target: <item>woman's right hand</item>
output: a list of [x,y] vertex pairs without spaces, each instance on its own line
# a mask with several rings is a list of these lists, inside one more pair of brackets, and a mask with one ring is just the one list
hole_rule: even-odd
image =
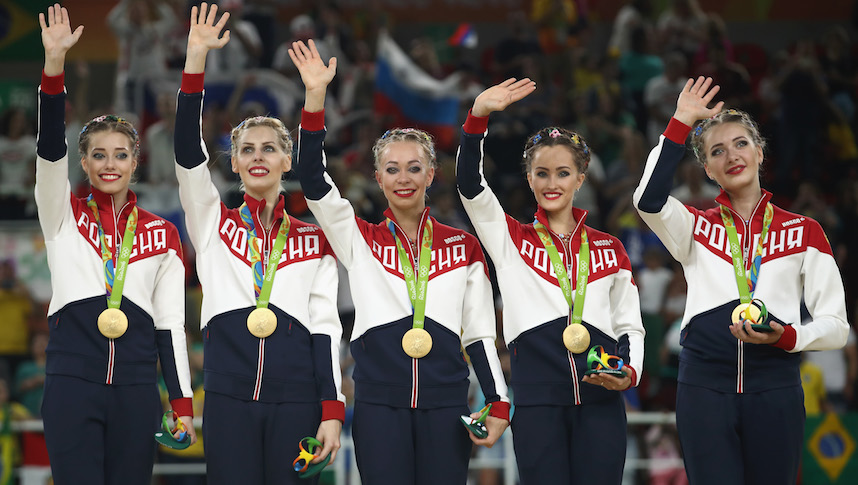
[[324,100],[327,87],[333,79],[336,73],[337,61],[336,57],[331,57],[326,66],[317,49],[314,41],[310,39],[307,46],[302,41],[292,42],[292,48],[288,50],[289,55],[299,72],[305,87],[306,94],[305,101],[305,110],[309,112],[320,112],[324,107]]
[[712,108],[707,107],[720,89],[719,85],[712,86],[713,78],[700,76],[695,80],[690,78],[686,83],[678,98],[676,110],[673,117],[688,126],[693,126],[697,120],[709,118],[720,112],[725,102],[720,101]]
[[45,52],[45,74],[49,76],[57,76],[64,71],[65,54],[71,47],[75,45],[81,36],[84,29],[83,25],[78,26],[72,33],[67,9],[57,3],[48,7],[47,14],[39,13],[39,19],[42,41]]
[[196,74],[204,72],[206,56],[209,50],[221,48],[229,42],[230,36],[230,31],[224,29],[230,16],[229,12],[225,12],[216,23],[218,6],[214,4],[210,6],[203,1],[198,10],[196,6],[192,7],[190,18],[190,28],[188,38],[186,61],[184,71],[189,74]]
[[485,117],[494,111],[502,111],[511,104],[522,99],[534,91],[536,88],[535,82],[527,78],[517,80],[513,77],[499,84],[491,87],[482,92],[475,100],[471,112],[473,116],[481,117]]

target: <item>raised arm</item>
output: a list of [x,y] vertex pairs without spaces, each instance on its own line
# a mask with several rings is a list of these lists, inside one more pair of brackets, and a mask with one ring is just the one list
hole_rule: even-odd
[[203,2],[198,9],[195,5],[191,10],[190,25],[184,70],[185,74],[200,74],[204,72],[206,57],[209,51],[213,49],[219,49],[226,45],[230,38],[230,30],[223,30],[230,16],[228,12],[224,13],[219,20],[216,21],[218,7],[213,3],[209,9],[207,4]]
[[292,48],[288,50],[289,55],[299,72],[305,87],[305,101],[304,110],[311,113],[323,111],[327,87],[336,75],[337,57],[330,58],[327,67],[321,58],[314,42],[311,38],[306,46],[302,41],[292,42]]
[[72,31],[68,10],[57,3],[53,6],[49,6],[47,14],[39,13],[39,19],[42,41],[45,52],[45,58],[44,71],[47,76],[58,76],[64,72],[65,56],[69,49],[77,43],[85,29],[82,24]]
[[713,78],[705,78],[701,75],[697,80],[689,79],[681,92],[677,101],[677,106],[673,118],[688,126],[692,126],[696,121],[712,117],[720,112],[725,102],[720,101],[712,108],[708,108],[714,97],[720,90],[720,86],[716,85],[712,86]]
[[501,83],[484,90],[475,100],[471,112],[475,117],[487,117],[491,112],[498,111],[502,111],[511,104],[522,99],[532,93],[536,88],[536,83],[528,78],[517,80],[513,77]]

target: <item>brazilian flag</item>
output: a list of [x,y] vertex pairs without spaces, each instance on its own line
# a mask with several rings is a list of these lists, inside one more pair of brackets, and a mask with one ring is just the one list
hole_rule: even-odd
[[54,2],[50,0],[0,0],[0,61],[37,61],[43,59],[44,53],[41,42],[41,31],[38,20],[38,13],[47,11],[47,7]]
[[807,417],[805,428],[805,446],[803,456],[801,484],[806,485],[842,485],[858,483],[858,450],[855,445],[858,441],[858,413],[849,413],[840,415],[833,413],[828,413],[824,415]]

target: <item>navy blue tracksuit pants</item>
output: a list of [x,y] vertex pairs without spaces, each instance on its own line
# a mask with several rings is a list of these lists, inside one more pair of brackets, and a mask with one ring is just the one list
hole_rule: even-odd
[[466,406],[431,409],[397,408],[357,401],[355,405],[352,431],[357,464],[363,485],[465,485],[467,480],[468,464],[473,444],[459,417],[471,414]]
[[803,444],[805,413],[801,385],[755,393],[722,393],[701,387],[680,383],[677,392],[677,425],[687,473],[691,485],[754,485],[758,484],[795,485]]
[[618,392],[615,399],[596,403],[573,406],[516,406],[512,420],[513,440],[521,485],[540,485],[549,484],[566,485],[621,484],[626,452],[626,417],[622,395]]
[[321,407],[318,402],[304,403],[268,403],[242,400],[214,392],[207,392],[205,396],[203,430],[207,469],[208,485],[258,484],[263,485],[310,485],[318,482],[319,474],[311,479],[300,479],[292,464],[299,452],[299,441],[305,437],[315,437],[320,423]]
[[160,427],[160,418],[163,413],[157,387],[154,383],[137,385],[109,385],[61,375],[47,375],[45,385],[42,412],[46,441],[54,483],[58,485],[150,485],[156,447],[154,434]]

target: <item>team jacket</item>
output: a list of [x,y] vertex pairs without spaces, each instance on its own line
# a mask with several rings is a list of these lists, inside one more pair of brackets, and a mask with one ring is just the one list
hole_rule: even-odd
[[[686,307],[682,322],[679,381],[728,393],[756,392],[801,384],[799,369],[801,350],[822,350],[843,347],[848,334],[844,289],[830,246],[820,225],[812,219],[774,207],[773,219],[765,243],[754,297],[764,301],[771,319],[785,326],[785,332],[775,345],[747,344],[733,337],[729,330],[733,310],[740,302],[728,239],[718,208],[702,211],[685,205],[669,195],[675,170],[685,152],[684,142],[691,128],[672,118],[659,143],[649,155],[642,179],[634,194],[634,203],[643,219],[659,237],[674,258],[682,264],[688,286]],[[766,190],[747,223],[733,210],[733,215],[747,270],[762,231],[764,210],[773,195]],[[803,299],[813,320],[800,326],[800,303]],[[728,195],[722,191],[715,201],[732,209]]]
[[[319,228],[290,216],[291,228],[277,269],[268,306],[277,316],[277,327],[273,334],[263,339],[253,336],[247,329],[247,317],[256,306],[249,245],[255,245],[260,254],[267,254],[274,243],[283,215],[284,200],[281,196],[274,210],[275,220],[265,237],[250,238],[237,209],[229,209],[222,203],[207,166],[209,157],[201,136],[203,75],[185,75],[178,96],[175,144],[181,203],[185,211],[188,233],[196,251],[197,271],[203,290],[201,320],[205,349],[205,390],[231,396],[238,399],[268,402],[322,402],[322,419],[344,419],[344,397],[341,392],[341,375],[339,365],[339,344],[342,334],[336,304],[337,273],[336,260],[329,244]],[[262,228],[259,218],[266,202],[244,195],[256,228]]]
[[[581,382],[587,367],[587,352],[573,354],[564,347],[562,337],[570,312],[547,253],[532,224],[523,224],[505,213],[482,173],[483,145],[489,117],[475,117],[468,113],[457,158],[457,182],[464,207],[494,265],[503,303],[504,336],[511,353],[512,374],[511,383],[517,405],[580,405],[616,397],[616,392]],[[632,277],[629,259],[620,241],[610,235],[586,226],[590,248],[590,268],[582,318],[591,335],[591,346],[600,345],[609,353],[620,357],[632,370],[632,384],[637,385],[642,367],[644,330],[642,325],[638,293]],[[577,281],[577,256],[587,212],[573,207],[573,214],[578,223],[569,246],[565,246],[557,234],[549,229],[574,289]],[[548,227],[547,215],[540,207],[534,217]]]
[[[509,400],[495,345],[495,326],[494,309],[485,260],[476,238],[462,231],[439,223],[433,219],[433,237],[424,326],[434,341],[430,354],[420,359],[410,358],[402,349],[401,338],[413,325],[413,312],[393,235],[385,223],[371,224],[357,217],[349,201],[343,198],[325,170],[324,137],[324,111],[317,113],[303,112],[298,145],[298,173],[309,207],[328,236],[339,259],[348,271],[350,286],[355,307],[354,331],[351,337],[351,350],[356,363],[354,374],[356,400],[392,406],[426,409],[467,404],[469,369],[460,349],[465,346],[488,403],[494,403],[491,415],[509,419]],[[418,233],[422,234],[429,212],[428,207],[423,214]],[[413,266],[419,257],[406,244],[410,261]],[[399,238],[407,239],[397,224],[395,228]],[[384,215],[396,222],[389,208]]]
[[[74,198],[68,180],[68,162],[64,123],[66,95],[64,88],[64,76],[49,77],[43,75],[39,93],[39,124],[35,195],[51,271],[52,293],[48,314],[50,337],[47,349],[46,374],[71,376],[109,385],[156,384],[159,359],[173,409],[183,416],[193,416],[191,399],[192,392],[184,326],[185,306],[185,271],[178,231],[171,223],[138,207],[138,221],[120,308],[128,316],[128,332],[116,339],[107,339],[97,329],[97,317],[107,306],[104,269],[97,225],[85,198]],[[117,213],[112,197],[93,188],[92,195],[97,205],[106,240],[115,259],[128,217],[136,203],[136,195],[129,190],[127,203]]]

